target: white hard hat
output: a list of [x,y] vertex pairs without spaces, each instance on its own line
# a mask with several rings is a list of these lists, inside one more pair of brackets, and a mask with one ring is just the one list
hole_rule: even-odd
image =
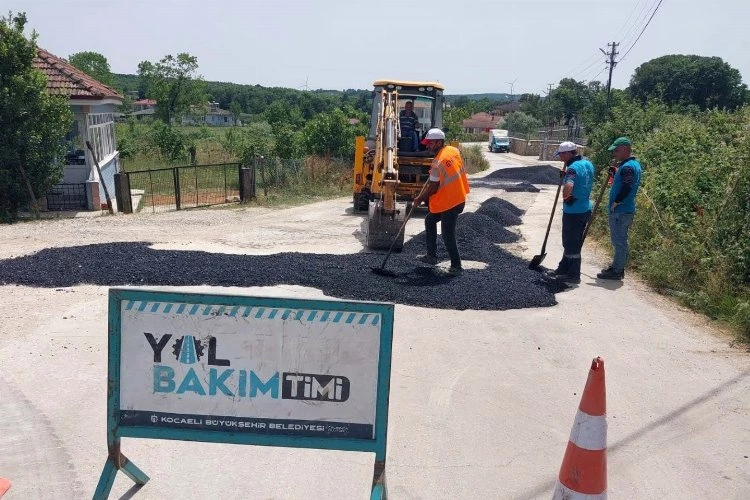
[[445,135],[443,131],[441,129],[437,128],[433,128],[429,130],[424,138],[424,140],[445,140]]
[[577,147],[575,143],[570,141],[565,141],[560,144],[557,149],[554,156],[557,157],[560,153],[565,152],[575,152],[577,151]]

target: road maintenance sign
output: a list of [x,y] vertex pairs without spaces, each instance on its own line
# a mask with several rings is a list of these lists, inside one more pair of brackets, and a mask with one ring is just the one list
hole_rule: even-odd
[[384,469],[393,317],[393,304],[200,294],[124,288],[109,290],[109,351],[108,442],[111,453],[96,492],[106,498],[117,470],[121,470],[142,484],[149,478],[119,453],[120,437],[134,437],[375,452],[377,468]]

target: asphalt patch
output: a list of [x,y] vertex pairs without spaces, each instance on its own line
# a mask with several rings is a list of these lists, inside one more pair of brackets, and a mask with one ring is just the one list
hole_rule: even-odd
[[[344,299],[383,301],[416,306],[445,309],[502,310],[556,305],[555,293],[567,289],[554,279],[528,269],[528,263],[495,244],[519,236],[485,213],[463,213],[456,232],[462,259],[486,262],[486,269],[466,269],[461,275],[451,276],[431,266],[426,266],[415,260],[416,253],[424,253],[424,232],[406,242],[402,251],[391,255],[385,267],[396,276],[380,276],[371,271],[381,267],[386,254],[368,251],[347,255],[284,253],[267,256],[236,255],[195,251],[154,250],[148,242],[121,242],[46,249],[33,254],[0,261],[0,283],[56,288],[88,284],[103,286],[252,286],[297,285],[319,289],[329,296]],[[448,259],[439,237],[438,257]],[[505,207],[509,212],[517,208],[493,201],[494,208]]]

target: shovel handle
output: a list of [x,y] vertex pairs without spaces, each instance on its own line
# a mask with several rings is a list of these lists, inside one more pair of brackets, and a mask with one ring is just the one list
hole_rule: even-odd
[[604,171],[606,178],[602,181],[602,185],[599,191],[593,208],[591,217],[585,227],[582,237],[582,244],[584,242],[589,231],[592,226],[596,216],[603,197],[604,192],[608,184],[609,170]]
[[551,213],[546,232],[541,251],[541,254],[545,254],[546,246],[552,223],[555,215],[556,207],[559,197],[564,180],[565,167],[563,167],[558,185],[556,194]]

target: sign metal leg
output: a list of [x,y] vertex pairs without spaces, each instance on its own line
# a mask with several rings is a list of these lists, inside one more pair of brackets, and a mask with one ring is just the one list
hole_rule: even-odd
[[385,461],[376,461],[374,466],[373,485],[372,484],[371,500],[387,500],[387,488],[385,470]]
[[134,464],[127,459],[120,451],[120,442],[118,438],[109,448],[109,455],[105,463],[93,497],[94,500],[106,500],[109,496],[118,470],[121,471],[139,486],[144,485],[150,478]]

